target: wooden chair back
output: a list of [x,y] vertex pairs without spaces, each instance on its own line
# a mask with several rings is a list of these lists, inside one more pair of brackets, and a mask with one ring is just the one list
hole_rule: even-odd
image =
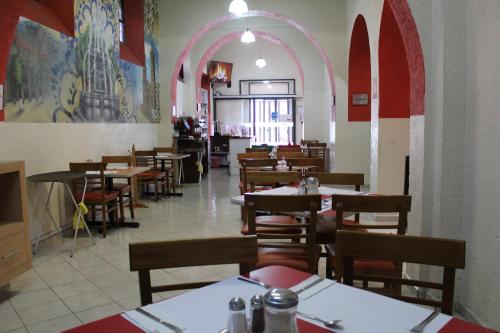
[[103,163],[110,164],[125,164],[128,166],[130,166],[132,162],[132,160],[131,156],[127,155],[124,155],[120,156],[102,156],[101,160]]
[[176,152],[174,147],[154,147],[153,150],[158,153],[170,153],[175,154]]
[[265,148],[246,148],[246,153],[264,153],[268,154],[269,153],[269,149]]
[[324,171],[324,160],[320,158],[291,158],[286,160],[290,171],[292,171],[294,167],[295,168],[302,168],[303,166],[303,170],[315,171],[320,172]]
[[240,179],[242,183],[243,187],[243,193],[249,192],[249,183],[246,178],[247,172],[254,171],[261,171],[260,168],[269,168],[269,171],[276,171],[277,161],[276,159],[240,159]]
[[290,147],[286,146],[288,147],[278,147],[277,150],[278,153],[283,153],[298,152],[302,152],[302,148],[301,150],[300,146],[296,147]]
[[305,177],[315,177],[319,179],[320,185],[331,185],[354,186],[355,191],[360,191],[362,185],[364,185],[364,174],[360,173],[340,173],[318,172],[308,172]]
[[279,187],[283,184],[290,185],[294,185],[298,183],[300,179],[300,175],[298,172],[284,171],[274,171],[270,172],[266,171],[252,171],[246,173],[245,178],[247,189],[249,185],[249,192],[256,192],[256,186],[260,184],[269,184],[273,188]]
[[157,156],[157,152],[154,150],[136,150],[135,152],[136,164],[138,166],[151,168],[151,170],[157,170],[157,160],[154,158]]
[[[245,207],[247,214],[247,219],[249,234],[257,236],[259,248],[301,249],[308,254],[308,264],[310,273],[317,271],[317,259],[316,228],[318,211],[321,210],[321,195],[279,195],[270,197],[261,195],[251,194],[245,194]],[[283,212],[284,213],[302,211],[309,213],[309,219],[301,223],[287,224],[258,223],[256,219],[256,212]],[[272,229],[278,230],[286,228],[297,231],[296,233],[290,232],[285,233],[275,232]],[[295,240],[293,242],[285,241],[291,239]],[[263,227],[257,232],[258,227]]]
[[[408,302],[441,308],[441,312],[449,315],[453,315],[453,307],[455,272],[456,268],[465,268],[465,241],[422,237],[346,231],[338,231],[336,235],[336,254],[341,260],[343,264],[343,283],[353,286],[353,279],[359,279],[380,282],[434,289],[442,291],[441,300],[434,300],[424,299],[408,296],[396,295],[378,290],[382,294]],[[356,275],[353,268],[353,263],[356,258],[391,260],[402,262],[444,267],[441,283],[430,282],[413,279],[398,278],[391,276]]]
[[237,158],[238,160],[247,159],[265,159],[269,158],[269,156],[268,152],[253,152],[249,153],[239,153],[237,154]]
[[[385,229],[397,231],[397,234],[402,235],[406,233],[408,221],[407,218],[411,208],[411,196],[401,195],[332,195],[332,210],[336,211],[336,230],[347,228],[350,229]],[[398,220],[394,223],[383,223],[347,225],[341,222],[344,220],[344,212],[365,213],[394,213],[398,214]]]
[[[98,162],[85,162],[81,163],[69,163],[69,167],[70,171],[80,172],[84,173],[88,171],[98,172],[94,175],[86,175],[87,182],[86,186],[86,190],[99,190],[104,193],[106,189],[105,184],[104,170],[106,170],[106,163]],[[85,185],[85,178],[80,178],[76,179],[72,182],[72,189],[75,194],[83,192]]]
[[301,144],[304,145],[306,145],[310,143],[319,143],[319,140],[301,140]]
[[308,156],[304,153],[300,151],[295,151],[293,152],[278,152],[277,154],[277,158],[279,159],[283,159],[283,158],[287,159],[294,158],[307,158]]
[[154,286],[151,285],[150,270],[208,265],[235,264],[240,264],[240,274],[249,273],[254,267],[258,260],[256,236],[246,236],[244,237],[229,237],[150,242],[129,244],[130,271],[139,271],[139,281],[142,306],[152,303],[152,293],[158,292],[198,288],[216,282],[211,281]]

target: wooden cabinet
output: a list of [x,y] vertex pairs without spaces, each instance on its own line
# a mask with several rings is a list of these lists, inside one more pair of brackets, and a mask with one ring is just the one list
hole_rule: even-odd
[[6,284],[14,278],[32,267],[31,248],[31,235],[29,229],[28,207],[24,161],[0,161],[0,286]]

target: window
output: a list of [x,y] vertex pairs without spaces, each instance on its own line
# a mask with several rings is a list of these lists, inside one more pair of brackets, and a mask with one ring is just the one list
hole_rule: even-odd
[[119,39],[120,43],[124,43],[125,41],[125,23],[124,4],[125,0],[119,0],[120,7],[119,16]]
[[251,111],[250,115],[251,117],[250,132],[255,144],[283,145],[294,142],[294,123],[292,105],[292,99],[254,99],[250,105]]

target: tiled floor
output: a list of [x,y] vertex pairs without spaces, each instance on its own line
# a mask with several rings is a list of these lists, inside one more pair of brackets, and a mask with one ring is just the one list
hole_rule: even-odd
[[[72,242],[69,234],[63,244],[56,236],[41,243],[39,253],[33,257],[33,269],[12,281],[9,292],[9,298],[0,302],[0,332],[57,332],[105,317],[139,306],[139,291],[136,273],[129,272],[128,246],[130,242],[230,235],[239,235],[241,223],[239,207],[232,205],[229,200],[230,196],[238,195],[238,177],[227,176],[227,169],[212,169],[201,185],[186,185],[183,190],[185,196],[162,199],[157,203],[146,201],[150,208],[138,209],[136,218],[142,225],[137,229],[112,229],[106,239],[96,237],[97,245],[90,247],[90,241],[82,232],[77,251],[71,259],[68,252]],[[199,267],[156,271],[152,273],[153,283],[220,279],[237,274],[237,266]],[[175,296],[175,292],[155,294],[156,300]]]

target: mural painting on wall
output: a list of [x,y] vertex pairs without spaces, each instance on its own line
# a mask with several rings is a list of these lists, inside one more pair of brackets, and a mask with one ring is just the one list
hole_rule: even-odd
[[157,0],[145,0],[145,39],[146,67],[141,67],[119,59],[118,14],[120,8],[116,0],[75,0],[75,37],[70,37],[22,17],[17,26],[15,42],[11,50],[7,72],[5,99],[6,122],[65,122],[156,123],[160,121],[159,105],[158,64],[158,9]]

